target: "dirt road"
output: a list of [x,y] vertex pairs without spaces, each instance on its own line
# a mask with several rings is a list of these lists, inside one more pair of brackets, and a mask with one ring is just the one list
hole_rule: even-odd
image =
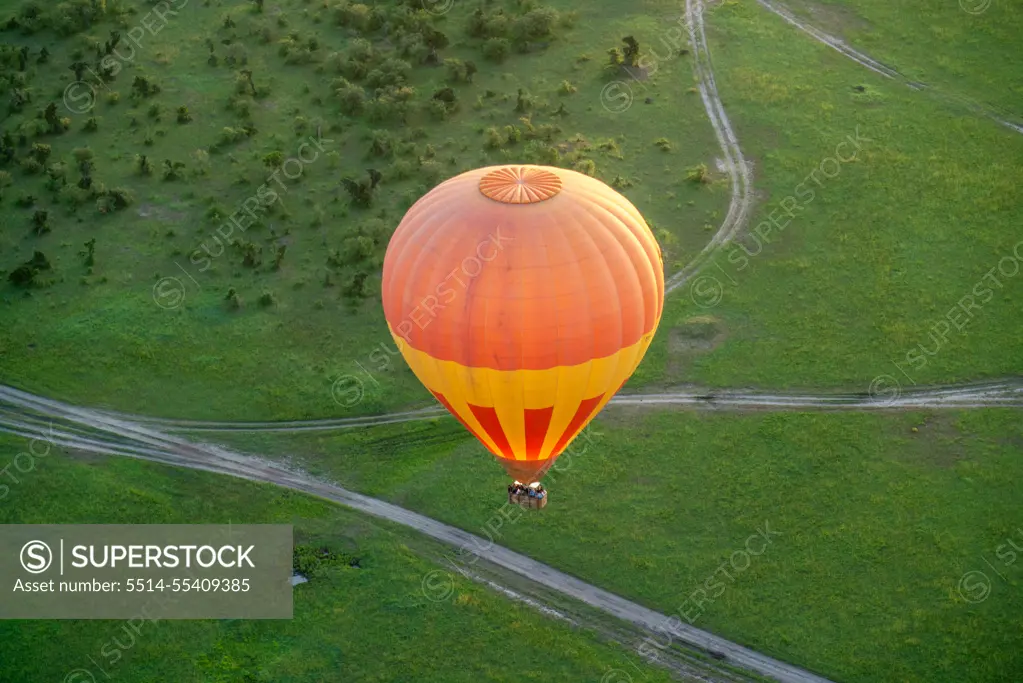
[[[621,394],[614,397],[606,410],[612,410],[616,406],[682,406],[696,410],[800,410],[849,410],[868,411],[922,409],[965,409],[995,407],[1023,408],[1023,378],[1010,378],[991,382],[918,388],[905,391],[892,384],[867,393],[786,393],[731,390],[715,390],[695,387],[658,393]],[[139,424],[152,425],[167,432],[186,433],[215,432],[291,432],[340,430],[451,417],[442,407],[434,405],[417,410],[362,417],[270,422],[240,422],[177,420],[124,415],[112,412],[103,412],[110,417],[125,417]]]
[[[464,531],[391,504],[355,493],[276,463],[216,446],[192,442],[170,432],[231,431],[292,431],[338,429],[431,419],[447,415],[439,406],[381,416],[305,421],[248,423],[206,422],[144,418],[78,407],[0,385],[0,430],[28,438],[43,438],[58,446],[84,451],[137,458],[275,484],[329,500],[391,522],[401,524],[469,553],[518,577],[522,583],[539,585],[636,627],[639,634],[659,633],[690,650],[688,654],[674,655],[675,667],[661,658],[672,659],[669,647],[657,660],[690,679],[714,683],[732,683],[762,676],[784,683],[830,683],[820,676],[748,649],[589,584],[515,552],[493,544]],[[792,394],[710,390],[690,388],[659,393],[616,396],[611,405],[652,406],[679,405],[700,409],[845,410],[928,408],[1023,407],[1023,389],[1017,379],[972,386],[943,387],[905,392],[888,390],[872,394]],[[729,243],[747,225],[754,198],[752,168],[744,157],[718,94],[704,30],[702,0],[686,0],[686,20],[700,95],[724,155],[724,165],[732,184],[728,214],[708,244],[690,264],[666,280],[667,295],[691,280],[717,251]],[[901,78],[900,74],[783,12],[782,7],[766,0],[758,2],[813,36],[888,78]],[[509,595],[519,595],[505,586],[484,580]],[[984,112],[1021,133],[1022,128]],[[711,661],[693,656],[693,652],[711,654]],[[731,667],[750,673],[746,677]]]
[[[679,643],[713,655],[713,661],[786,683],[829,683],[826,679],[756,652],[621,597],[472,534],[386,502],[359,494],[271,461],[237,453],[221,447],[192,442],[133,421],[126,416],[117,417],[0,386],[0,430],[27,438],[45,439],[53,445],[84,451],[138,458],[268,483],[316,496],[413,529],[513,573],[525,581],[535,583],[638,627],[645,633],[668,634]],[[715,663],[709,663],[706,671],[693,679],[717,682],[736,681],[735,675],[714,675]]]
[[933,95],[951,104],[955,104],[988,118],[1018,133],[1023,134],[1023,125],[1010,119],[1015,118],[1009,113],[960,95],[939,91],[923,83],[910,79],[894,68],[878,61],[852,47],[842,40],[808,23],[794,14],[791,10],[781,3],[774,0],[757,0],[758,4],[783,19],[788,23],[868,69],[883,76],[900,82],[914,90],[927,90]]

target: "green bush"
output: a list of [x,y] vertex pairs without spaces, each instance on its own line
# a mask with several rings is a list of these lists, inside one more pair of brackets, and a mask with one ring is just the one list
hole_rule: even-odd
[[454,58],[444,59],[444,65],[447,72],[447,81],[454,83],[465,81],[467,72],[465,63],[460,59]]
[[412,68],[410,64],[402,59],[391,58],[384,61],[379,67],[375,68],[367,74],[366,79],[367,84],[371,87],[382,87],[403,85],[407,83]]
[[393,134],[387,130],[372,130],[369,135],[369,143],[370,141],[369,153],[370,157],[386,158],[394,156],[395,142]]
[[444,174],[444,170],[439,162],[431,160],[424,160],[420,166],[420,175],[429,186],[434,186],[440,182]]
[[705,184],[710,182],[709,171],[706,164],[700,164],[687,170],[686,179],[691,182],[698,184]]
[[501,38],[490,38],[484,44],[482,50],[484,57],[491,61],[502,64],[509,55],[511,46],[508,40]]
[[506,136],[499,130],[495,127],[490,127],[485,132],[484,148],[489,149],[499,149],[503,147],[507,141]]
[[20,265],[11,272],[7,279],[15,286],[26,288],[37,285],[36,278],[41,271],[49,270],[53,267],[43,253],[39,251],[35,251],[31,259]]
[[127,207],[134,202],[134,198],[132,194],[127,188],[113,188],[107,191],[104,197],[110,210],[121,210]]
[[363,113],[366,107],[366,95],[362,88],[349,82],[345,81],[346,85],[336,89],[335,93],[339,100],[341,112],[346,115],[351,116],[357,116]]
[[342,2],[335,6],[334,15],[335,21],[338,25],[355,29],[359,31],[364,31],[370,27],[371,15],[371,11],[369,7],[363,4]]
[[273,292],[269,290],[264,290],[261,294],[258,300],[259,305],[264,308],[274,306],[278,303],[277,299]]
[[52,153],[52,149],[50,145],[42,143],[34,143],[31,148],[30,153],[40,164],[45,164]]
[[558,23],[559,13],[552,8],[544,7],[531,10],[514,21],[511,27],[511,36],[520,50],[525,50],[529,43],[545,38],[550,37],[554,26]]
[[413,176],[415,168],[410,160],[404,159],[398,159],[393,162],[390,169],[390,179],[398,181],[407,179]]
[[541,140],[532,140],[526,146],[524,152],[525,160],[529,163],[540,165],[556,166],[560,161],[560,153],[558,149]]
[[29,175],[34,175],[43,171],[44,167],[37,159],[30,157],[26,157],[19,163],[23,172]]
[[435,99],[430,101],[426,105],[426,109],[432,118],[439,121],[445,120],[449,116],[451,109],[443,102]]
[[402,58],[414,64],[422,64],[426,62],[431,53],[430,47],[426,45],[421,35],[417,33],[418,34],[406,35],[401,36],[397,46],[397,52]]
[[581,159],[574,164],[574,170],[592,177],[596,177],[596,165],[594,161],[590,159]]

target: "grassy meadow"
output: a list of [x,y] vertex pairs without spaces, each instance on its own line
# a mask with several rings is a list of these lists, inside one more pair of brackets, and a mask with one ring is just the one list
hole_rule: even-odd
[[[144,622],[135,634],[121,621],[7,621],[0,623],[4,657],[0,682],[69,681],[74,669],[87,669],[95,679],[139,683],[156,680],[183,683],[359,681],[499,681],[548,680],[598,681],[610,669],[626,669],[648,681],[671,681],[669,676],[590,633],[549,618],[452,573],[437,576],[438,565],[428,557],[441,551],[416,534],[302,495],[268,486],[126,459],[69,454],[54,448],[13,486],[0,508],[1,524],[79,523],[142,524],[220,523],[294,524],[296,545],[326,546],[347,558],[357,558],[359,567],[325,567],[295,589],[293,620],[212,620]],[[1,435],[0,450],[6,461],[27,447],[22,439]],[[521,671],[509,666],[509,647],[524,661],[543,662],[542,670]]]
[[1015,51],[1023,26],[1019,2],[988,0],[963,0],[953,3],[936,0],[914,0],[896,5],[875,0],[825,0],[811,3],[798,0],[787,4],[794,12],[814,25],[842,38],[855,48],[896,69],[911,79],[937,89],[941,96],[962,96],[1008,114],[1017,120],[1023,117],[1023,83],[1020,79],[1019,66],[1004,56]]
[[[70,38],[9,28],[3,35],[8,74],[34,98],[1,124],[15,140],[0,208],[1,302],[7,323],[0,332],[0,372],[5,382],[83,402],[152,414],[243,419],[330,416],[346,410],[333,400],[331,388],[389,338],[379,304],[379,269],[386,243],[406,208],[440,181],[474,167],[511,161],[555,164],[583,170],[619,187],[651,219],[673,268],[682,266],[716,227],[728,199],[728,184],[687,182],[686,169],[706,164],[714,178],[716,143],[692,83],[692,71],[674,32],[661,41],[662,25],[679,33],[677,7],[664,0],[632,7],[623,18],[618,3],[606,0],[579,7],[505,1],[488,4],[483,27],[470,34],[474,6],[457,2],[443,15],[418,10],[419,2],[364,5],[304,2],[268,3],[260,13],[252,2],[191,2],[133,43],[127,35],[150,16],[144,3],[109,0],[105,17]],[[663,61],[639,84],[627,116],[610,111],[601,90],[616,78],[606,55],[630,31],[654,44]],[[424,394],[409,372],[386,371],[358,411],[374,413],[422,400]],[[111,82],[96,83],[88,70],[79,84],[67,65],[102,52],[112,29],[121,33]],[[38,249],[52,265],[29,286],[16,287],[7,278]],[[272,191],[277,199],[244,218],[245,232],[222,227],[227,218]],[[60,164],[66,181],[52,179],[34,163],[32,144],[50,145],[46,167]],[[70,127],[60,134],[45,131],[45,106],[54,101]],[[349,193],[342,181],[369,184],[369,168],[382,175],[368,201]],[[81,190],[78,157],[91,155],[93,189]],[[132,203],[114,210],[106,193],[121,188]],[[139,77],[160,90],[146,96],[133,87]],[[17,71],[19,46],[30,47],[25,71]],[[47,212],[46,230],[35,230],[37,211]],[[36,63],[42,45],[52,54],[44,64]],[[152,171],[144,174],[137,155],[145,155]],[[179,123],[179,107],[186,107],[189,121]]]
[[[0,10],[0,95],[9,102],[0,133],[0,382],[83,404],[165,417],[249,421],[377,414],[433,402],[391,347],[379,302],[380,265],[387,241],[406,208],[444,179],[482,165],[524,161],[581,169],[617,187],[649,218],[673,274],[699,252],[726,215],[730,188],[677,31],[683,3],[668,0],[520,1],[469,2],[188,0],[154,32],[150,4],[137,0],[75,0]],[[1023,435],[1014,411],[742,414],[611,408],[548,476],[552,505],[499,530],[499,543],[670,614],[767,524],[779,533],[695,619],[696,625],[844,683],[1009,680],[1023,663],[1022,560],[1004,565],[985,601],[969,602],[959,583],[1023,527],[1018,491]],[[991,121],[872,73],[750,1],[723,0],[704,13],[718,91],[754,175],[755,207],[746,233],[667,301],[659,333],[626,392],[680,385],[865,391],[882,374],[908,387],[1019,374],[1023,349],[1018,320],[1023,248],[1023,137]],[[332,539],[364,565],[297,588],[294,623],[162,623],[118,665],[123,680],[234,681],[241,669],[273,681],[381,680],[414,670],[416,680],[511,680],[505,656],[510,641],[558,680],[594,680],[627,656],[470,584],[458,583],[456,600],[434,604],[422,597],[421,578],[434,567],[405,532],[288,492],[125,460],[60,456],[43,462],[0,506],[3,522],[293,521],[302,539]],[[501,504],[505,475],[452,419],[327,434],[196,434],[194,438],[290,459],[311,472],[485,536]],[[891,6],[872,0],[836,0],[792,9],[909,76],[999,108],[1019,107],[1018,18],[999,0],[974,15],[955,2]],[[15,680],[55,680],[99,648],[115,629],[81,621],[2,624]],[[650,59],[644,81],[607,67],[608,50],[634,35]],[[254,224],[223,239],[224,220],[267,196]],[[42,643],[59,643],[67,657],[38,657]],[[357,402],[337,400],[352,380],[364,391]],[[460,497],[462,506],[444,505],[439,488]],[[0,438],[12,458],[20,444]]]
[[[1023,350],[1018,321],[1023,245],[1023,137],[987,119],[949,109],[943,103],[870,72],[827,46],[817,43],[755,3],[730,3],[709,10],[706,23],[719,90],[745,153],[754,166],[759,203],[748,232],[667,302],[661,330],[627,391],[650,384],[697,383],[709,386],[806,387],[866,391],[874,377],[887,373],[907,388],[917,384],[956,382],[1019,374]],[[860,140],[858,152],[847,139]]]
[[[684,609],[695,625],[843,683],[956,681],[964,683],[1005,681],[1021,664],[1023,560],[995,556],[1010,538],[1019,546],[1023,529],[1017,484],[1023,476],[1023,434],[1015,410],[878,413],[701,413],[611,408],[561,458],[545,480],[552,499],[542,514],[524,515],[509,523],[499,514],[505,478],[490,456],[451,419],[340,433],[198,435],[202,439],[275,454],[328,478],[476,533],[667,614]],[[991,593],[984,601],[969,603],[959,589],[961,577],[972,569],[988,571]],[[724,590],[698,610],[685,601],[725,564]],[[732,559],[752,536],[767,531],[770,542],[756,557]],[[996,564],[1004,580],[985,568],[984,560]],[[753,552],[766,545],[758,539],[748,544]],[[445,502],[453,495],[463,502],[457,507]]]
[[[7,28],[8,46],[31,45],[24,73],[14,47],[7,48],[5,67],[35,98],[2,124],[16,141],[0,206],[1,286],[0,368],[5,382],[81,402],[164,416],[245,420],[371,414],[430,402],[406,366],[380,351],[391,346],[377,301],[380,258],[403,209],[442,179],[477,166],[516,160],[583,168],[621,189],[651,220],[673,273],[699,250],[724,216],[729,183],[716,168],[717,147],[693,84],[688,55],[677,55],[679,6],[659,0],[621,8],[606,0],[581,8],[555,1],[548,35],[496,61],[493,40],[470,35],[473,9],[457,2],[444,14],[419,13],[412,27],[442,47],[431,65],[409,27],[394,35],[341,5],[281,4],[257,12],[253,3],[192,3],[132,44],[126,36],[148,16],[143,5],[109,3],[106,17],[71,37]],[[627,391],[692,381],[712,386],[815,387],[864,390],[877,375],[895,376],[905,386],[1018,373],[1021,350],[1012,311],[1020,278],[996,273],[997,283],[982,284],[993,267],[1013,274],[1023,203],[1020,197],[1023,139],[1002,127],[871,73],[754,4],[729,2],[708,9],[706,21],[719,90],[754,174],[757,203],[747,236],[721,253],[698,280],[669,297],[661,332]],[[76,83],[64,64],[102,49],[111,29],[122,33],[113,81]],[[640,81],[605,68],[606,50],[628,31],[647,46],[648,79]],[[225,248],[223,221],[270,187],[278,199]],[[6,281],[38,249],[52,265],[28,288]],[[360,206],[341,181],[368,182],[368,168],[382,174],[369,206]],[[45,102],[71,123],[63,133],[45,132]],[[78,157],[90,155],[96,186],[82,190]],[[928,335],[952,310],[957,327],[937,341]],[[543,8],[498,3],[515,22]],[[365,391],[358,403],[334,400],[356,379]],[[161,88],[146,97],[132,89],[138,75]],[[450,87],[456,102],[440,111],[432,95]],[[709,183],[687,181],[688,169],[707,165]],[[848,135],[862,140],[853,160],[849,160]],[[39,65],[38,45],[50,45],[52,56]],[[398,4],[380,3],[377,13],[400,13]],[[40,210],[48,215],[42,231],[32,222]],[[695,339],[709,324],[713,341]],[[141,173],[140,153],[154,170]],[[33,156],[48,155],[42,172]]]

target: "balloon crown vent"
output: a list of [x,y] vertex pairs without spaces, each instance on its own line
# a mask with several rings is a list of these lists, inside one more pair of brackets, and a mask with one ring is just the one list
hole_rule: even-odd
[[557,195],[562,190],[562,180],[557,174],[542,168],[527,166],[507,166],[490,172],[482,177],[479,184],[481,193],[492,200],[512,204],[527,204],[541,202]]

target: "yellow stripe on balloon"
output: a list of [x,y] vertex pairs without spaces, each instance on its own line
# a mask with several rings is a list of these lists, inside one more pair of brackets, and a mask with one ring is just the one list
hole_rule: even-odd
[[471,428],[492,452],[500,454],[500,449],[476,418],[469,406],[494,408],[516,460],[527,460],[523,417],[525,409],[554,408],[540,454],[541,461],[557,454],[551,453],[561,439],[582,402],[597,396],[603,397],[591,415],[596,415],[635,370],[650,344],[656,331],[656,326],[637,342],[611,355],[570,366],[563,366],[542,370],[496,370],[489,368],[469,368],[456,362],[440,360],[411,347],[391,329],[396,344],[417,378],[430,390],[444,396],[458,416]]

